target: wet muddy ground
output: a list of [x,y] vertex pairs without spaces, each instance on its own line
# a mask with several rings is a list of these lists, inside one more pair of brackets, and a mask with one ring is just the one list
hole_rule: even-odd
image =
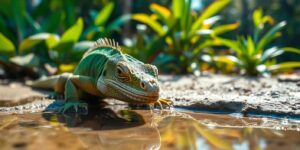
[[[300,74],[277,76],[270,78],[254,78],[239,76],[234,76],[214,75],[211,74],[198,77],[190,75],[188,76],[168,76],[164,75],[160,76],[161,94],[160,92],[161,97],[173,100],[175,106],[189,109],[207,111],[218,111],[230,113],[241,113],[245,115],[264,115],[284,117],[295,117],[300,119]],[[34,90],[17,82],[13,82],[2,80],[0,80],[0,112],[29,111],[33,111],[39,109],[43,109],[52,102],[44,98],[50,92],[33,89]],[[125,104],[119,101],[108,100],[109,104]]]
[[270,149],[274,150],[287,149],[299,149],[300,145],[300,122],[296,120],[244,117],[237,115],[227,115],[186,112],[175,110],[167,110],[163,111],[155,110],[151,115],[150,110],[133,110],[123,106],[121,107],[110,107],[90,109],[88,115],[68,114],[70,115],[61,115],[50,112],[52,111],[44,112],[17,114],[0,114],[0,143],[1,149],[100,149]]

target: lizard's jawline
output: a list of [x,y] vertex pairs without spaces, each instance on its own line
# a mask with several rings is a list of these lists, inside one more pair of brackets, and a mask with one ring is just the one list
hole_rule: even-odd
[[123,87],[119,85],[112,80],[106,79],[106,83],[107,83],[115,88],[119,89],[118,90],[122,91],[123,94],[129,98],[133,99],[134,100],[142,103],[155,102],[157,101],[158,97],[158,95],[152,96],[143,95],[131,92],[132,91],[127,90]]

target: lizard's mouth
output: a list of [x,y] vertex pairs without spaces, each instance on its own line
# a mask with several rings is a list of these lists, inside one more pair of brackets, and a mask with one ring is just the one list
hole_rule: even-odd
[[[136,90],[137,89],[132,89],[132,88],[125,85],[123,86],[116,82],[112,80],[106,79],[106,83],[118,90],[121,91],[122,94],[128,98],[135,101],[137,103],[153,103],[157,101],[159,97],[159,94],[157,93],[151,93],[151,95],[148,94],[144,92]],[[127,100],[125,99],[124,99],[125,101]]]

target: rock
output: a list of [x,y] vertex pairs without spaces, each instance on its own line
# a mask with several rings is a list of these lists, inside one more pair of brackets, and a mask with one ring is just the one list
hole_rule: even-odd
[[[188,109],[230,112],[239,112],[245,114],[273,115],[286,116],[292,116],[299,117],[300,103],[300,92],[299,87],[296,82],[279,82],[276,77],[274,78],[254,78],[217,75],[212,75],[208,76],[200,76],[199,78],[195,79],[189,76],[161,76],[161,97],[173,100],[176,107],[183,107]],[[185,85],[191,83],[198,86],[191,88],[182,89],[181,87],[189,87]]]
[[278,80],[281,82],[299,82],[300,80],[300,74],[294,73],[296,74],[288,74],[280,75],[278,76]]
[[31,88],[26,86],[19,83],[10,83],[8,84],[0,84],[0,107],[4,107],[13,106],[19,105],[34,101],[35,100],[40,100],[47,96],[47,92],[43,91],[39,91],[31,89]]

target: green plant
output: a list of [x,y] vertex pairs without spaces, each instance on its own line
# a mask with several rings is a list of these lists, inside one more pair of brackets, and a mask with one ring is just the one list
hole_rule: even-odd
[[111,18],[113,11],[115,7],[115,3],[113,1],[109,1],[109,2],[105,4],[103,8],[96,14],[97,13],[90,13],[92,14],[91,16],[93,23],[87,28],[83,34],[84,37],[86,37],[86,39],[90,40],[94,39],[95,40],[99,38],[102,37],[110,37],[115,31],[119,31],[121,26],[122,25],[129,20],[130,20],[130,16],[128,15],[123,15],[118,17],[111,21],[112,20],[108,20]]
[[221,0],[215,1],[210,5],[199,15],[195,12],[191,10],[191,0],[172,0],[172,6],[171,10],[163,6],[156,4],[150,4],[150,10],[154,13],[150,15],[142,13],[138,14],[133,14],[132,19],[147,25],[155,32],[156,37],[159,37],[163,39],[165,44],[161,47],[151,52],[155,54],[162,52],[163,50],[163,54],[171,56],[176,62],[173,66],[179,69],[179,72],[184,73],[192,71],[190,67],[192,63],[198,62],[198,57],[202,49],[214,45],[214,39],[212,35],[217,35],[236,29],[239,25],[238,23],[226,25],[221,25],[217,26],[215,25],[218,20],[220,20],[220,16],[213,16],[217,13],[227,5],[231,0]]
[[285,20],[273,26],[270,30],[266,31],[264,30],[267,23],[273,24],[273,19],[269,16],[263,16],[262,9],[256,9],[253,14],[253,19],[255,30],[253,36],[248,35],[247,37],[239,36],[236,41],[232,40],[225,39],[218,37],[216,38],[219,42],[233,50],[235,52],[235,56],[231,55],[217,56],[213,56],[209,59],[205,59],[208,61],[212,61],[219,62],[227,64],[234,64],[238,67],[242,74],[253,75],[264,74],[266,75],[270,73],[275,71],[279,71],[283,69],[288,69],[298,67],[300,67],[300,62],[285,62],[278,64],[276,62],[276,57],[284,53],[285,51],[290,52],[300,53],[300,50],[295,48],[285,47],[281,48],[277,46],[273,46],[269,48],[271,42],[280,36],[280,31],[286,24]]
[[[0,43],[4,45],[0,50],[1,67],[11,74],[19,74],[16,72],[10,70],[11,66],[16,66],[13,68],[36,70],[35,74],[53,73],[61,72],[72,71],[86,50],[94,44],[90,41],[77,41],[84,38],[90,40],[104,36],[108,37],[115,31],[119,30],[120,26],[125,22],[131,18],[127,15],[121,16],[111,22],[108,20],[111,18],[115,3],[112,1],[104,1],[100,3],[95,1],[91,5],[91,1],[86,3],[73,1],[72,0],[60,1],[55,0],[51,1],[44,0],[39,3],[33,4],[33,2],[20,1],[16,0],[4,0],[0,2],[0,31],[1,35],[0,39]],[[85,9],[79,9],[76,12],[76,7],[79,3],[86,7],[86,4],[92,10],[84,13]],[[90,16],[86,16],[84,20],[80,18],[76,21],[76,17],[78,13],[91,14]],[[97,13],[95,13],[94,5],[103,5],[105,6]],[[83,30],[84,22],[88,26],[87,30]],[[61,36],[54,33],[60,33],[64,31]],[[29,7],[24,7],[26,3]],[[20,12],[14,12],[18,10]]]
[[[17,50],[11,41],[2,34],[0,34],[0,43],[4,45],[0,50],[0,53],[3,54],[1,58],[2,64],[9,64],[13,63],[21,67],[35,68],[44,68],[47,70],[47,67],[45,68],[45,63],[58,69],[59,72],[71,71],[75,66],[74,64],[78,62],[85,51],[91,46],[92,46],[93,42],[85,41],[78,42],[83,29],[83,21],[80,17],[75,24],[68,29],[60,36],[56,34],[48,33],[38,33],[28,37],[23,40],[19,45]],[[57,71],[51,72],[53,73]]]

